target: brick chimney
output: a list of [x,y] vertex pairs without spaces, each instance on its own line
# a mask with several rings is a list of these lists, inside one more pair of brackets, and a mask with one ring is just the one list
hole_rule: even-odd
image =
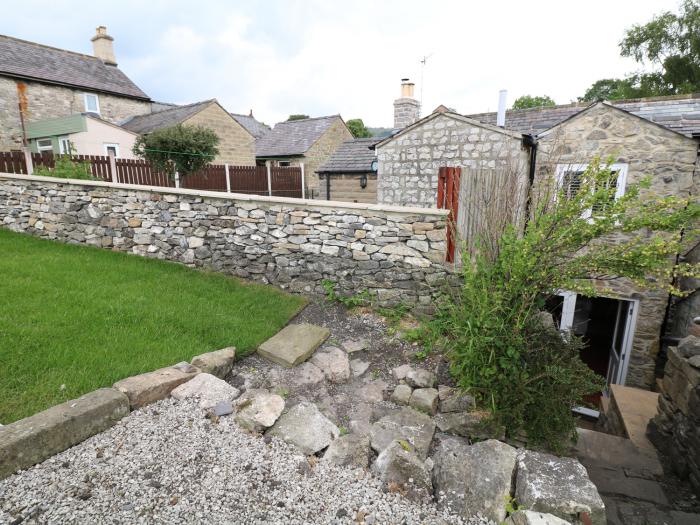
[[107,34],[105,26],[98,26],[96,29],[96,34],[91,39],[93,46],[93,50],[94,56],[102,60],[105,64],[117,66],[117,64],[113,48],[113,38]]
[[403,78],[401,86],[401,96],[394,101],[394,129],[401,129],[412,124],[420,118],[420,103],[414,97],[414,84],[407,78]]

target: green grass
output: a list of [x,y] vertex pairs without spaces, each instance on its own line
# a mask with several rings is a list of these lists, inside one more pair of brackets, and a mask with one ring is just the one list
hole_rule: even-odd
[[109,386],[119,379],[191,359],[194,355],[233,345],[242,353],[253,351],[258,344],[275,334],[306,303],[303,298],[287,294],[268,286],[248,284],[224,275],[194,270],[177,264],[92,248],[58,243],[34,238],[0,229],[0,423],[6,424],[100,387]]

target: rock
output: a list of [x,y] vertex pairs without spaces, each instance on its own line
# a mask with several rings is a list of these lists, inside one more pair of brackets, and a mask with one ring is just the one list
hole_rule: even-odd
[[360,387],[356,390],[357,396],[362,400],[369,403],[378,403],[384,400],[384,392],[388,386],[386,382],[379,380],[374,380]]
[[327,380],[333,383],[342,383],[348,381],[350,377],[350,365],[347,353],[340,349],[335,347],[327,347],[316,351],[309,361],[319,368],[323,373]]
[[439,411],[443,413],[456,412],[466,412],[474,409],[476,405],[475,399],[471,395],[465,394],[461,394],[457,389],[441,385],[438,387],[439,397]]
[[240,391],[226,382],[208,373],[200,373],[191,380],[177,387],[171,392],[171,396],[177,400],[181,400],[194,397],[198,399],[200,407],[206,409],[211,408],[221,401],[231,401],[235,399],[240,395]]
[[403,384],[398,384],[394,390],[391,396],[391,401],[397,404],[404,405],[408,405],[413,391],[409,385]]
[[511,515],[505,522],[505,525],[571,525],[570,522],[561,519],[551,514],[543,513],[527,510],[519,510]]
[[305,323],[288,325],[274,336],[261,344],[257,351],[262,356],[276,363],[289,368],[296,366],[310,357],[314,352],[330,335],[330,329]]
[[323,457],[323,461],[329,461],[337,465],[355,467],[366,468],[369,466],[370,454],[370,444],[369,437],[365,435],[352,434],[348,434],[339,437],[331,442]]
[[193,378],[200,371],[188,363],[184,363],[186,367],[181,364],[134,376],[116,382],[112,387],[127,395],[132,411],[167,397],[173,389]]
[[284,410],[285,400],[280,396],[261,389],[259,390],[249,390],[237,400],[236,407],[237,412],[234,419],[239,426],[248,430],[255,432],[262,432],[266,429],[274,425]]
[[380,453],[395,440],[403,440],[408,442],[422,461],[426,459],[435,430],[435,424],[429,416],[409,408],[403,408],[383,417],[374,423],[370,430],[371,446],[376,452]]
[[305,385],[316,384],[324,380],[324,374],[317,366],[309,362],[305,362],[298,366],[298,367],[295,371],[293,378],[293,382],[297,385]]
[[693,367],[696,368],[700,368],[700,354],[692,356],[688,360],[688,364]]
[[465,440],[453,437],[444,437],[439,444],[433,457],[434,464],[432,479],[440,508],[450,507],[453,511],[468,519],[479,512],[492,521],[500,523],[506,518],[506,503],[511,495],[512,478],[516,464],[517,452],[515,448],[496,440],[488,440],[471,445]]
[[438,393],[437,389],[431,388],[416,388],[412,393],[409,401],[409,405],[416,410],[432,415],[436,414],[438,406]]
[[406,376],[411,369],[410,365],[406,364],[400,366],[393,369],[392,372],[396,380],[398,381],[402,380],[406,378]]
[[539,323],[542,328],[546,330],[557,330],[557,326],[555,323],[553,316],[550,312],[546,311],[538,311],[534,316],[535,320]]
[[700,355],[700,337],[689,335],[681,340],[678,344],[677,348],[681,356],[685,358],[689,358],[696,355]]
[[473,439],[503,439],[505,431],[503,427],[497,427],[489,424],[490,413],[483,411],[479,412],[454,412],[437,414],[434,419],[437,427],[441,432]]
[[430,472],[423,461],[408,442],[404,440],[392,441],[379,455],[372,466],[372,470],[384,483],[388,490],[399,492],[412,501],[421,502],[430,502],[433,490]]
[[407,384],[414,388],[431,388],[435,386],[436,382],[436,377],[433,373],[423,369],[409,369],[405,378]]
[[359,359],[354,359],[350,361],[350,367],[352,371],[354,377],[358,377],[365,373],[371,364],[367,361],[363,361]]
[[220,417],[224,416],[229,415],[233,412],[233,404],[229,401],[219,401],[213,408],[212,406],[211,412],[213,416]]
[[84,395],[77,399],[68,401],[31,416],[0,427],[0,480],[18,470],[25,469],[73,446],[96,434],[108,429],[129,413],[129,401],[126,395],[111,388],[102,388]]
[[593,525],[603,525],[607,522],[604,504],[594,484],[590,481],[586,469],[574,458],[558,457],[543,453],[525,450],[518,456],[515,496],[516,501],[524,507],[534,511],[549,513],[569,521],[575,521],[580,512],[588,512]]
[[212,352],[206,353],[196,356],[192,359],[191,364],[202,371],[213,375],[222,379],[231,372],[235,358],[236,351],[235,347],[228,347],[223,349]]
[[303,401],[281,416],[273,426],[268,430],[267,435],[279,438],[299,448],[303,454],[308,455],[314,454],[329,446],[332,441],[338,437],[340,433],[338,428],[318,410],[314,404]]
[[364,350],[368,347],[368,341],[364,339],[360,339],[358,340],[349,340],[345,341],[342,345],[346,352],[351,353],[358,352]]

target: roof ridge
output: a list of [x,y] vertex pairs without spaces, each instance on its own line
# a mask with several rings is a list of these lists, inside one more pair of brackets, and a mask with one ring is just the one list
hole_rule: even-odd
[[201,101],[182,105],[174,105],[171,107],[154,112],[137,115],[133,115],[132,119],[140,117],[144,117],[149,116],[155,114],[161,114],[180,109],[187,108],[207,103],[216,102],[216,99],[209,99]]
[[315,117],[311,117],[302,119],[298,119],[283,121],[279,122],[274,125],[280,124],[284,124],[297,122],[301,122],[313,120],[327,119],[341,117],[341,115],[339,114],[335,114],[331,115]]
[[0,38],[5,38],[19,42],[25,43],[44,48],[62,52],[90,59],[102,61],[101,59],[93,55],[88,54],[57,47],[44,44],[14,37],[8,35],[0,34]]

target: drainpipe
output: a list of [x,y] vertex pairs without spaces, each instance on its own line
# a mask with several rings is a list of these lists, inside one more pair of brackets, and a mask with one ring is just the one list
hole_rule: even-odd
[[326,184],[327,200],[331,200],[331,175],[330,173],[326,173]]
[[530,151],[529,165],[528,182],[527,195],[525,207],[525,225],[529,220],[529,216],[531,204],[531,195],[535,179],[538,143],[536,137],[532,135],[523,135],[522,142],[524,147],[529,147]]

